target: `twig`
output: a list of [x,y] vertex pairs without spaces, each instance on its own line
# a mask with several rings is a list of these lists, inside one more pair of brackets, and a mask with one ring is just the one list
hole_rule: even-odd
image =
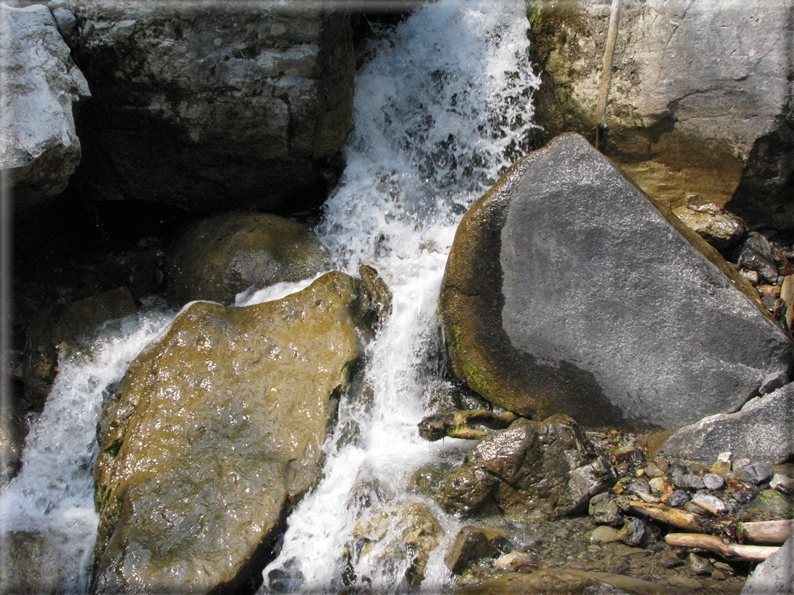
[[674,546],[706,550],[717,554],[727,559],[737,559],[756,562],[765,560],[780,549],[779,547],[726,543],[721,539],[711,535],[687,533],[671,533],[664,537],[667,544]]

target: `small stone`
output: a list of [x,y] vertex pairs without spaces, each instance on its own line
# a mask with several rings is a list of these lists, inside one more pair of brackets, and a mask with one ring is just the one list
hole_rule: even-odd
[[740,273],[751,285],[756,286],[760,283],[761,279],[759,274],[755,271],[742,268],[740,269]]
[[655,465],[663,472],[666,472],[670,465],[669,461],[664,457],[657,457],[654,461]]
[[713,567],[707,559],[690,552],[687,558],[686,563],[690,570],[697,575],[709,575],[713,572]]
[[649,483],[651,489],[653,493],[665,493],[667,488],[669,485],[664,478],[660,477],[654,477]]
[[588,533],[587,536],[590,543],[608,543],[616,541],[618,531],[612,527],[604,525],[600,525]]
[[639,492],[649,494],[651,493],[651,489],[649,485],[645,483],[634,482],[629,485],[628,490],[635,493]]
[[506,532],[497,530],[480,527],[466,526],[461,529],[455,539],[444,560],[445,565],[455,574],[460,574],[475,561],[482,558],[496,557],[509,547],[509,538]]
[[752,463],[751,459],[744,457],[734,460],[732,463],[732,470],[738,472],[739,469]]
[[512,551],[497,558],[494,562],[494,567],[499,570],[510,572],[530,572],[538,568],[533,556],[527,553],[518,551]]
[[611,525],[617,527],[623,526],[623,517],[615,501],[610,499],[608,493],[604,493],[598,495],[591,499],[589,507],[589,513],[595,523],[602,525]]
[[721,489],[725,483],[723,478],[721,475],[713,473],[708,473],[704,475],[703,480],[706,488],[713,491]]
[[794,493],[794,479],[785,475],[779,474],[776,473],[770,481],[770,488],[771,488],[786,494],[790,494]]
[[710,468],[710,472],[714,474],[723,475],[731,471],[731,466],[732,452],[725,452],[718,455],[717,462]]
[[651,478],[658,478],[664,476],[665,474],[655,463],[651,462],[645,467],[644,471],[645,475]]
[[712,581],[713,580],[722,581],[727,579],[727,576],[723,571],[715,569],[711,574]]
[[698,493],[691,499],[690,503],[703,509],[711,514],[719,514],[726,511],[727,507],[724,501],[713,495],[706,493]]
[[678,482],[674,482],[676,487],[687,489],[693,489],[697,490],[706,488],[703,478],[693,474],[684,474]]
[[739,475],[742,481],[756,485],[758,485],[768,481],[773,477],[774,471],[769,463],[757,462],[742,467],[738,469]]
[[644,547],[654,539],[652,527],[644,520],[635,518],[628,522],[616,536],[616,540],[633,547]]
[[685,505],[690,500],[689,496],[687,492],[683,490],[676,490],[667,498],[667,505],[675,508],[679,508]]

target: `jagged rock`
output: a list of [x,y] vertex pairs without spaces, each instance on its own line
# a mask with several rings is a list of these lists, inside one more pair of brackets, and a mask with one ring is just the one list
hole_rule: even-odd
[[102,414],[99,426],[101,445],[95,469],[96,503],[100,519],[97,539],[95,593],[181,590],[196,593],[231,591],[260,577],[265,559],[291,507],[318,480],[323,453],[322,446],[335,415],[337,402],[364,352],[356,329],[360,282],[342,273],[327,273],[304,290],[283,299],[243,308],[227,308],[210,302],[197,302],[182,311],[166,334],[133,362]]
[[[404,581],[410,587],[418,587],[424,579],[424,574],[430,553],[438,546],[445,533],[428,506],[422,503],[397,499],[373,511],[367,517],[357,524],[354,530],[353,542],[346,547],[346,555],[353,569],[346,573],[350,579],[357,574],[367,575],[371,573],[389,577],[400,584]],[[376,573],[375,568],[381,571]]]
[[479,509],[491,498],[506,512],[529,512],[548,517],[572,514],[585,509],[592,496],[607,489],[614,483],[616,476],[611,465],[596,449],[572,419],[558,414],[542,422],[535,422],[522,418],[512,423],[508,429],[497,432],[482,440],[467,454],[463,464],[445,479],[443,504],[446,509],[470,513]]
[[479,559],[495,557],[506,552],[510,546],[509,534],[505,531],[482,527],[466,526],[461,529],[456,536],[454,541],[445,555],[444,562],[448,569],[454,574],[461,574],[471,564]]
[[746,226],[740,218],[718,207],[712,203],[701,204],[693,200],[685,206],[675,208],[673,212],[684,224],[697,233],[713,246],[718,249],[727,249],[739,242],[747,232]]
[[741,248],[737,259],[737,263],[739,267],[757,272],[761,278],[770,283],[776,283],[778,276],[778,271],[776,266],[773,252],[771,246],[766,238],[762,235],[756,232],[752,232]]
[[348,4],[326,1],[303,4],[299,11],[279,0],[255,0],[247,2],[181,3],[128,2],[121,5],[115,0],[60,0],[52,6],[71,10],[78,20],[76,58],[92,87],[93,99],[77,122],[85,141],[83,163],[76,180],[85,197],[96,200],[127,198],[160,202],[200,213],[245,208],[274,212],[296,212],[319,203],[337,179],[341,163],[338,155],[345,141],[351,121],[355,62]]
[[75,131],[73,110],[80,101],[90,96],[87,81],[70,57],[70,51],[58,31],[55,20],[46,6],[34,5],[19,9],[0,4],[0,22],[4,23],[0,36],[0,63],[4,80],[3,117],[0,129],[0,170],[9,174],[13,189],[15,215],[24,216],[44,206],[64,190],[81,159],[81,145]]
[[327,256],[318,239],[307,226],[275,215],[260,213],[227,213],[196,222],[183,229],[174,241],[168,254],[168,297],[171,302],[180,305],[199,299],[214,301],[224,304],[231,304],[239,292],[258,289],[281,282],[307,279],[322,271],[327,265]]
[[710,416],[694,424],[681,428],[668,437],[661,446],[660,452],[671,457],[684,458],[713,464],[721,453],[730,451],[735,459],[746,457],[774,464],[784,462],[794,454],[794,439],[791,432],[790,414],[794,409],[794,384],[789,384],[773,392],[752,400],[736,413]]
[[64,306],[54,306],[44,311],[31,323],[26,335],[26,344],[23,363],[23,379],[25,390],[25,396],[33,411],[41,411],[57,374],[57,367],[59,351],[72,352],[87,349],[104,323],[111,320],[125,317],[133,314],[138,310],[130,292],[125,286],[107,292],[70,303]]
[[588,426],[637,423],[671,429],[716,413],[733,412],[755,393],[770,374],[786,373],[792,360],[791,340],[759,304],[758,296],[711,246],[672,217],[668,218],[580,136],[568,133],[516,163],[466,214],[457,231],[442,284],[439,311],[452,371],[485,398],[511,411],[538,419],[562,411]]
[[[606,149],[650,196],[678,207],[687,193],[697,193],[721,206],[729,201],[726,209],[744,218],[752,228],[794,228],[794,206],[790,191],[794,169],[794,132],[791,127],[791,81],[793,66],[787,49],[789,9],[786,0],[769,0],[753,4],[753,19],[748,20],[745,5],[731,2],[671,2],[664,0],[623,3],[607,108],[608,135]],[[570,130],[593,136],[611,6],[600,0],[571,0],[561,4],[555,0],[535,0],[528,6],[534,40],[533,49],[543,82],[534,99],[536,120],[551,136]]]
[[792,561],[794,557],[794,537],[790,537],[778,551],[765,561],[757,566],[741,591],[741,595],[768,595],[772,593],[782,595],[794,593],[794,565]]

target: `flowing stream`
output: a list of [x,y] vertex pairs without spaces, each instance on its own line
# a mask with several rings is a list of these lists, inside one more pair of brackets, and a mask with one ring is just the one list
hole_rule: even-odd
[[[329,198],[318,230],[336,268],[354,273],[363,260],[375,267],[393,291],[393,314],[368,348],[365,381],[370,400],[342,399],[336,430],[327,442],[324,478],[291,514],[278,557],[265,570],[264,592],[338,592],[346,563],[342,553],[358,522],[391,500],[421,501],[430,507],[447,536],[430,557],[421,590],[435,594],[451,580],[442,562],[446,546],[458,529],[458,521],[406,489],[411,472],[469,447],[456,439],[431,444],[418,438],[417,424],[427,412],[427,395],[440,380],[439,341],[435,316],[439,287],[457,223],[464,212],[521,152],[532,127],[531,93],[539,84],[527,60],[525,0],[437,0],[416,11],[411,17],[371,41],[370,60],[357,72],[353,132],[346,149],[347,166],[336,192]],[[23,470],[0,494],[0,521],[3,556],[10,556],[14,534],[56,534],[61,545],[56,574],[69,578],[62,592],[85,592],[97,522],[93,507],[92,465],[96,454],[95,427],[108,387],[120,379],[131,360],[168,325],[171,315],[149,313],[110,325],[87,358],[65,358],[43,413],[31,429],[23,459]],[[382,591],[406,592],[406,560],[395,564],[376,552],[352,562],[352,581]],[[301,287],[287,286],[239,296],[238,306],[273,299]]]

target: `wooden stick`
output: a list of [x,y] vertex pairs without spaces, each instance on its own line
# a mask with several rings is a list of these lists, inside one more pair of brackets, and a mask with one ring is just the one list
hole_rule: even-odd
[[773,521],[752,522],[742,523],[739,526],[739,530],[744,540],[757,544],[772,544],[779,545],[784,543],[790,536],[794,534],[794,520],[775,520]]
[[667,544],[674,546],[706,550],[718,554],[727,559],[737,559],[756,562],[765,560],[781,548],[776,547],[753,545],[746,545],[726,543],[718,537],[702,534],[680,533],[671,533],[664,537]]
[[633,501],[628,504],[632,510],[656,520],[673,526],[677,528],[692,531],[699,532],[707,530],[707,524],[703,518],[691,513],[678,509],[657,504],[648,503],[637,501]]
[[607,129],[606,111],[613,67],[614,55],[619,25],[621,6],[621,0],[612,0],[609,26],[602,66],[602,71],[596,115],[597,144],[596,149],[603,150],[606,142],[605,136]]

